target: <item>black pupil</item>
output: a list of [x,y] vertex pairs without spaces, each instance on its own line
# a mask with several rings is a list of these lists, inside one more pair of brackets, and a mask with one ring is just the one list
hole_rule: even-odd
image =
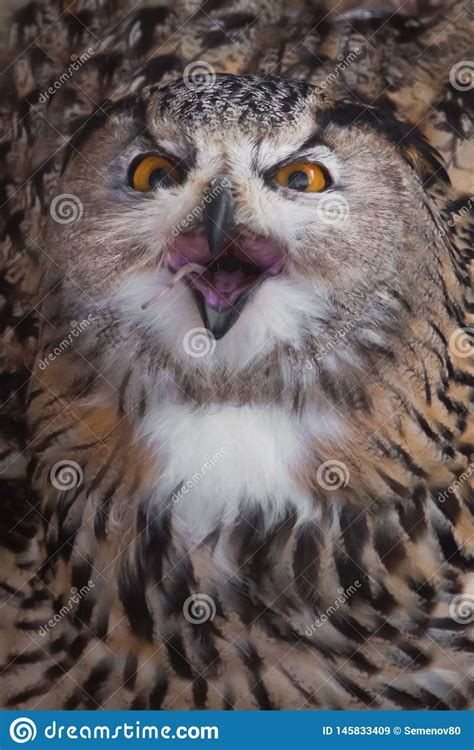
[[156,187],[163,186],[169,184],[173,182],[170,172],[169,172],[162,168],[158,168],[151,173],[149,178],[149,182],[151,187]]
[[304,191],[308,188],[309,184],[309,178],[305,172],[296,170],[296,171],[290,173],[288,180],[288,187],[295,190]]

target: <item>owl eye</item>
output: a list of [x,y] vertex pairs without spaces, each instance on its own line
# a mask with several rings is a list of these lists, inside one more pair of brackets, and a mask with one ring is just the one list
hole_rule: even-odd
[[322,167],[315,163],[295,162],[286,165],[277,171],[275,175],[275,179],[278,185],[286,188],[303,192],[322,192],[328,185],[328,179],[325,172]]
[[130,172],[130,185],[135,191],[145,192],[149,191],[156,187],[168,187],[179,182],[180,175],[177,168],[170,160],[165,157],[154,155],[146,155],[138,158],[132,165]]

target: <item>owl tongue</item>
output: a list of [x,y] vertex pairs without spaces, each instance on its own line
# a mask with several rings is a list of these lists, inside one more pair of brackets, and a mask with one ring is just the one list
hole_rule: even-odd
[[238,318],[248,299],[249,294],[260,278],[258,274],[248,275],[240,270],[231,271],[219,270],[212,272],[208,269],[204,274],[191,278],[190,285],[195,295],[196,301],[205,325],[213,334],[216,339],[222,338]]
[[231,240],[217,258],[212,258],[208,249],[206,238],[197,234],[179,235],[168,252],[167,261],[168,268],[174,272],[176,281],[186,278],[188,284],[193,291],[205,325],[218,338],[222,337],[238,318],[253,289],[267,277],[279,274],[284,267],[283,251],[267,238],[261,237],[255,238],[239,237],[239,243]]
[[206,303],[218,310],[222,310],[230,307],[234,305],[243,292],[249,289],[259,278],[258,274],[253,275],[247,275],[241,270],[230,271],[222,270],[218,270],[213,272],[207,271],[202,275],[195,278],[191,281],[192,287],[201,293]]

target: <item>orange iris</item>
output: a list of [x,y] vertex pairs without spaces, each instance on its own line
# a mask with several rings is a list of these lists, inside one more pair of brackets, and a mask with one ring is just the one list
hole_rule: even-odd
[[142,192],[150,191],[154,186],[159,184],[164,181],[169,184],[170,180],[178,183],[179,177],[178,171],[171,161],[164,157],[156,155],[147,155],[140,160],[135,167],[131,176],[131,185],[133,189]]
[[321,192],[327,187],[327,180],[324,171],[317,163],[294,162],[282,167],[275,175],[275,179],[279,186],[303,192]]

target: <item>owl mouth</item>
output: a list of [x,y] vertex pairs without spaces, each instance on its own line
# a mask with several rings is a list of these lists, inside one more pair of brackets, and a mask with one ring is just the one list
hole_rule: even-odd
[[284,268],[284,254],[282,249],[266,237],[237,234],[228,241],[216,257],[212,258],[205,234],[186,233],[178,236],[169,249],[167,255],[167,267],[175,274],[175,278],[183,279],[192,291],[205,326],[217,339],[222,338],[237,320],[256,289],[267,279],[279,275]]

